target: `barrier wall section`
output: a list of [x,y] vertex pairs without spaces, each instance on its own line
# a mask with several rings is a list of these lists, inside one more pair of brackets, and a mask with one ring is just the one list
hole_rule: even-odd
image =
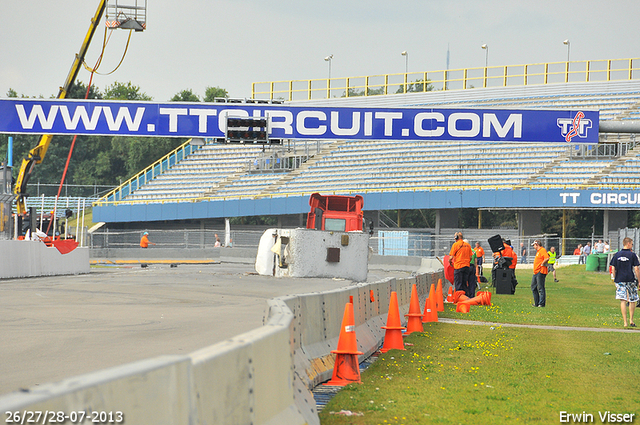
[[[268,302],[264,326],[185,356],[164,356],[97,372],[38,387],[27,392],[13,393],[0,398],[0,411],[61,411],[68,414],[73,411],[121,411],[127,424],[253,424],[257,425],[294,424],[320,424],[311,389],[317,384],[330,378],[335,356],[329,352],[336,348],[345,304],[353,296],[358,349],[364,353],[361,360],[377,350],[382,341],[391,291],[397,291],[401,314],[407,313],[412,284],[416,283],[421,300],[425,299],[431,286],[444,274],[439,270],[404,279],[387,279],[377,282],[359,284],[337,290],[276,298]],[[371,302],[370,291],[376,300]]]

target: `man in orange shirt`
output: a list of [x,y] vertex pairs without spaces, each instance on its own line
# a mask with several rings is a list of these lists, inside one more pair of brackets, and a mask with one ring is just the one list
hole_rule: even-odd
[[507,240],[503,239],[503,244],[505,248],[501,253],[501,256],[505,257],[509,257],[513,259],[510,266],[509,267],[510,269],[515,270],[517,263],[517,255],[513,249],[510,245],[510,240]]
[[536,250],[536,255],[534,259],[533,274],[531,286],[532,292],[533,293],[534,307],[545,307],[546,303],[546,299],[545,282],[548,271],[547,267],[549,256],[546,250],[541,244],[540,240],[535,240],[532,245]]
[[143,248],[148,248],[148,245],[155,245],[155,243],[150,242],[148,238],[148,232],[144,232],[142,237],[140,241],[140,247]]
[[503,243],[505,248],[501,254],[506,257],[511,257],[512,259],[511,265],[509,267],[511,274],[511,281],[512,287],[511,292],[513,295],[518,284],[517,279],[515,275],[515,271],[518,261],[518,257],[516,253],[511,245],[511,241],[503,238]]
[[470,245],[464,242],[462,232],[456,232],[454,236],[456,242],[453,245],[450,251],[450,259],[449,260],[454,269],[454,289],[457,291],[463,290],[468,297],[471,294],[468,283],[468,279],[470,271],[470,262],[473,252]]

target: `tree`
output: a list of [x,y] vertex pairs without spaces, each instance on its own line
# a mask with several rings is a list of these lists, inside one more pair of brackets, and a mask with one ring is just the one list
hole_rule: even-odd
[[[84,99],[87,94],[87,85],[80,81],[76,81],[71,87],[69,91],[66,95],[66,98],[71,99]],[[94,85],[92,85],[89,90],[89,93],[87,99],[102,99],[103,95],[101,94],[99,89]]]
[[191,89],[187,89],[181,91],[174,95],[171,99],[171,101],[188,102],[200,102],[199,98],[196,94],[195,95]]
[[227,90],[219,87],[207,87],[205,90],[205,95],[203,101],[206,102],[214,102],[216,97],[217,98],[228,98],[229,96]]
[[367,96],[379,95],[383,95],[384,93],[384,87],[380,87],[375,89],[371,88],[368,88],[367,91]]
[[111,100],[131,100],[150,101],[154,99],[145,93],[141,91],[140,87],[132,84],[131,82],[121,83],[116,81],[110,86],[105,89],[105,93],[104,98]]
[[[429,79],[425,80],[421,79],[417,79],[412,83],[407,83],[406,93],[413,92],[423,92],[434,91],[435,87],[431,84]],[[405,93],[405,88],[404,84],[401,84],[396,92],[397,93]]]
[[[364,90],[358,90],[354,88],[349,88],[348,91],[348,97],[353,97],[364,96]],[[341,97],[347,97],[346,91],[345,93],[344,91]]]

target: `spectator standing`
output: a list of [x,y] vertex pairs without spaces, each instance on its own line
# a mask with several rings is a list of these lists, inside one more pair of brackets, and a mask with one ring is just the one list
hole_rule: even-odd
[[[468,280],[468,286],[466,295],[470,298],[475,297],[476,289],[478,286],[478,280],[476,272],[477,255],[472,247],[472,255],[470,259],[469,273]],[[468,244],[470,246],[468,239],[464,239],[464,243]]]
[[597,254],[601,254],[604,253],[605,244],[604,244],[602,240],[600,240],[595,244],[594,248],[594,252]]
[[456,232],[454,236],[455,242],[452,246],[449,254],[450,256],[449,261],[454,269],[454,289],[457,291],[464,291],[467,296],[469,296],[469,290],[468,285],[470,260],[473,254],[472,250],[469,244],[464,242],[462,232]]
[[512,259],[511,265],[509,267],[511,274],[511,280],[512,288],[511,292],[513,295],[518,284],[517,279],[515,274],[515,270],[518,262],[518,258],[516,253],[511,245],[511,241],[503,239],[503,243],[505,248],[502,252],[502,256],[507,257],[511,257]]
[[573,255],[577,255],[578,256],[582,254],[582,246],[580,243],[576,248],[573,253]]
[[526,264],[527,262],[527,250],[523,242],[520,243],[521,262],[522,264]]
[[548,272],[552,273],[554,280],[554,282],[558,282],[556,275],[556,271],[555,267],[557,256],[556,250],[555,247],[551,247],[548,253],[549,257],[548,264]]
[[536,250],[536,255],[534,259],[533,274],[531,286],[533,295],[534,307],[546,307],[546,297],[545,282],[548,271],[547,267],[549,256],[546,250],[541,244],[540,240],[535,240],[532,245]]
[[477,270],[476,272],[477,276],[482,276],[483,274],[483,264],[485,253],[484,249],[481,246],[480,242],[476,242],[475,245],[475,251],[477,260],[476,265]]
[[[633,316],[635,311],[636,304],[639,300],[638,293],[638,283],[640,280],[640,262],[636,254],[632,250],[633,240],[627,237],[623,239],[623,249],[615,254],[610,263],[612,267],[612,277],[616,286],[616,299],[621,300],[621,312],[623,317],[624,327],[636,327]],[[627,302],[629,305],[629,323],[627,320],[627,313],[626,308]]]
[[584,248],[584,256],[586,257],[591,254],[591,244],[589,241]]
[[581,244],[578,246],[579,250],[579,257],[578,264],[585,264],[585,257],[586,259],[585,251],[585,247],[587,246],[582,246]]
[[140,241],[140,247],[143,248],[148,248],[149,245],[157,245],[154,243],[150,242],[148,237],[149,233],[145,231],[142,236],[142,237]]

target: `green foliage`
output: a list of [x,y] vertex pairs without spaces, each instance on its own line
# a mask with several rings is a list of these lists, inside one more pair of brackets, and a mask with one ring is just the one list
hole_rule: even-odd
[[105,89],[105,93],[104,98],[110,100],[131,100],[150,101],[154,99],[145,93],[141,91],[140,87],[132,84],[131,82],[123,83],[116,81]]
[[371,88],[368,88],[367,91],[367,96],[380,95],[386,94],[384,92],[384,87],[380,87],[375,89]]
[[205,90],[205,95],[203,101],[206,102],[214,102],[216,97],[217,98],[228,98],[229,96],[227,90],[219,87],[207,87]]
[[[426,80],[422,79],[417,79],[412,83],[408,83],[406,89],[406,93],[415,92],[423,92],[434,91],[435,87],[431,84],[429,79]],[[395,93],[405,93],[405,84],[401,84]]]
[[10,88],[9,89],[6,94],[7,97],[12,98],[16,98],[18,97],[17,93],[14,89]]
[[171,99],[171,101],[186,102],[200,102],[199,98],[196,94],[195,95],[191,89],[187,89],[179,92],[174,95]]
[[364,96],[364,90],[358,90],[353,88],[349,88],[348,91],[348,96],[347,96],[347,92],[343,92],[341,97],[352,97]]

